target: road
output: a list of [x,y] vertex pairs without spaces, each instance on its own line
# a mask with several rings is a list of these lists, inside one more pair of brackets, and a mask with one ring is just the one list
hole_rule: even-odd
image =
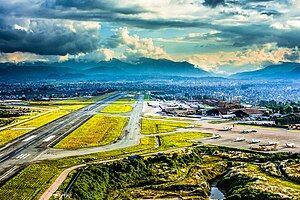
[[114,101],[122,97],[126,93],[119,93],[94,103],[87,106],[79,110],[75,111],[56,120],[51,122],[46,125],[32,131],[8,143],[0,148],[0,182],[8,178],[17,171],[20,166],[33,161],[41,154],[48,149],[49,146],[52,146],[58,142],[70,133],[89,119],[99,111]]
[[140,141],[140,138],[144,136],[140,134],[140,122],[141,114],[143,107],[143,103],[144,95],[140,95],[137,100],[132,111],[131,111],[129,120],[124,129],[124,131],[122,135],[115,143],[108,145],[97,147],[84,148],[75,150],[52,149],[48,149],[41,154],[35,159],[38,160],[51,159],[67,157],[72,156],[83,155],[107,151],[124,148],[136,145],[138,145]]

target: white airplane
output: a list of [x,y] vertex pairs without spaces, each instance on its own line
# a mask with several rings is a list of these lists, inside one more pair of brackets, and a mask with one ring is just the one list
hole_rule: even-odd
[[246,133],[257,132],[256,130],[252,129],[246,129],[248,130],[243,130],[242,133]]
[[293,143],[286,143],[285,146],[287,148],[294,148],[295,146],[295,144]]
[[212,138],[214,139],[221,138],[221,135],[217,134],[213,134]]
[[270,141],[268,141],[268,145],[273,145],[278,144],[278,142]]
[[224,129],[221,130],[225,131],[228,131],[232,129],[231,127],[226,127],[228,126],[222,128]]
[[252,139],[250,143],[259,143],[261,141],[258,139]]
[[236,142],[245,141],[247,139],[243,138],[239,138],[239,137],[234,140]]

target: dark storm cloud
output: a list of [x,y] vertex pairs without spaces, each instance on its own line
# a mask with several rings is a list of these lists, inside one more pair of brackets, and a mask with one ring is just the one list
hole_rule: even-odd
[[144,8],[139,5],[133,5],[124,7],[118,6],[119,5],[114,3],[110,0],[97,0],[99,1],[91,0],[83,0],[79,1],[65,0],[57,0],[54,2],[50,1],[46,1],[44,5],[46,7],[51,8],[55,8],[59,6],[67,8],[77,8],[81,10],[97,10],[100,12],[109,11],[113,13],[119,13],[128,15],[131,14],[137,14],[147,12]]
[[298,49],[292,49],[294,50],[290,53],[286,53],[284,56],[285,59],[292,61],[296,61],[300,59],[300,51],[299,53]]
[[43,55],[58,55],[75,54],[81,52],[89,52],[95,50],[98,46],[99,39],[98,35],[98,30],[92,29],[81,29],[80,27],[76,27],[76,32],[72,31],[67,27],[62,25],[55,22],[32,20],[27,30],[23,29],[17,29],[10,25],[4,23],[0,21],[0,52],[10,53],[18,51],[23,52],[29,52],[38,54]]
[[225,0],[205,0],[203,4],[205,6],[206,6],[214,8],[220,5],[225,5]]
[[275,42],[280,47],[287,47],[289,48],[300,47],[300,43],[299,30],[286,30],[284,31],[275,29],[271,27],[267,24],[263,24],[259,25],[255,24],[255,25],[234,26],[232,27],[216,26],[215,29],[220,31],[220,33],[214,35],[217,37],[223,38],[223,39],[228,41],[232,41],[233,45],[237,47],[241,47],[248,46],[254,44],[260,44],[271,43]]
[[[207,8],[198,2],[195,6],[201,7],[200,12],[189,12],[189,10],[181,16],[166,17],[168,13],[159,13],[156,15],[155,10],[150,6],[145,6],[141,3],[137,4],[130,2],[125,2],[110,0],[33,0],[25,2],[11,0],[9,1],[3,1],[0,5],[0,18],[8,18],[12,16],[32,18],[56,19],[62,21],[69,20],[107,22],[113,22],[120,26],[128,26],[149,29],[174,28],[201,28],[217,30],[221,32],[213,36],[232,43],[234,46],[243,47],[248,45],[270,43],[278,43],[279,46],[290,47],[300,46],[299,30],[290,30],[284,31],[271,28],[269,22],[259,21],[254,23],[252,19],[260,14],[267,15],[275,19],[281,15],[280,11],[276,10],[273,6],[267,5],[273,2],[279,4],[288,5],[289,0],[205,0],[204,5],[211,8]],[[76,33],[66,27],[53,24],[48,26],[38,25],[42,28],[32,32],[21,30],[17,30],[10,27],[0,27],[0,51],[6,52],[23,51],[31,52],[41,54],[59,54],[85,52],[94,50],[99,43],[99,38],[94,31],[91,35],[91,30],[79,29]],[[112,38],[103,45],[107,47],[112,48],[117,47],[119,43],[116,38]],[[240,25],[234,25],[235,16],[242,16],[249,20]],[[219,19],[233,19],[233,25],[213,22]],[[186,4],[194,5],[187,1],[175,1],[169,1],[182,7]],[[216,11],[215,15],[208,13],[206,18],[202,18],[206,13],[201,14],[202,10]],[[228,9],[236,5],[238,9]],[[249,12],[250,9],[258,12]],[[224,9],[218,5],[224,5]],[[168,12],[167,8],[162,11]],[[147,17],[142,18],[140,14]],[[250,15],[255,13],[255,17]],[[283,21],[286,21],[283,15]],[[221,12],[221,9],[226,11]],[[247,23],[251,25],[244,25]]]

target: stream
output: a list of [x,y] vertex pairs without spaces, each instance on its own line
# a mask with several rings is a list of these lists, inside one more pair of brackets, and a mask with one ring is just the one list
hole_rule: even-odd
[[222,200],[226,199],[224,193],[222,191],[221,192],[217,186],[218,183],[222,178],[227,176],[230,172],[229,170],[225,175],[223,175],[215,180],[211,185],[210,196],[209,195],[209,200]]
[[212,200],[221,200],[226,199],[224,194],[218,189],[217,184],[219,180],[218,180],[214,182],[213,182],[211,186],[211,189],[209,199]]

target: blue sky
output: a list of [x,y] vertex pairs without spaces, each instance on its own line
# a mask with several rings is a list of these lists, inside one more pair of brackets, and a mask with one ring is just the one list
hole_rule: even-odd
[[258,69],[268,65],[283,62],[300,62],[299,54],[300,36],[300,0],[161,0],[133,0],[129,1],[111,0],[28,0],[0,0],[0,62],[33,62],[37,61],[52,62],[61,62],[71,59],[82,61],[95,61],[108,60],[115,58],[129,62],[133,62],[140,57],[147,57],[157,59],[163,58],[178,61],[187,61],[200,68],[222,74],[227,74]]

